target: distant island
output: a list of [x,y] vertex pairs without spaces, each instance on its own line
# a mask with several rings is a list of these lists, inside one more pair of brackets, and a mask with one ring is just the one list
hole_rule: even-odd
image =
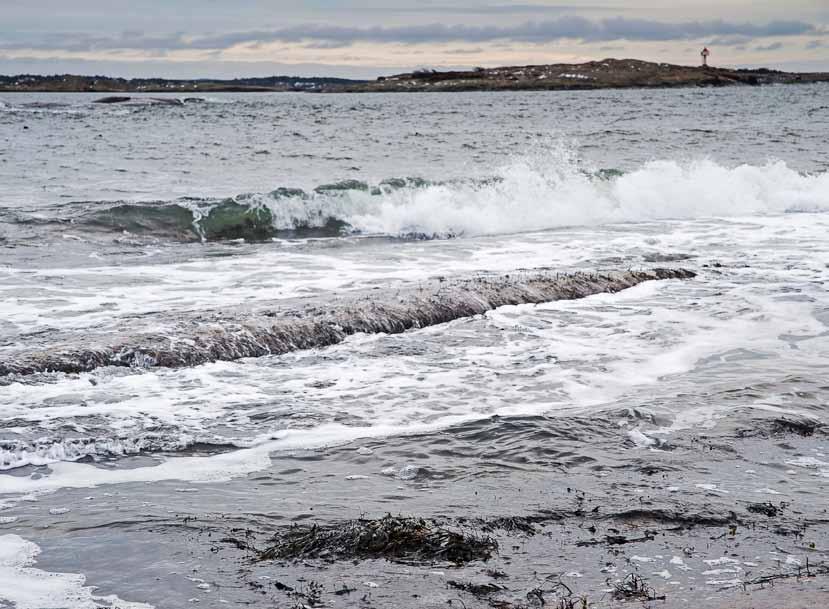
[[0,76],[0,92],[32,92],[179,93],[293,91],[324,92],[382,92],[538,90],[584,90],[618,88],[651,88],[744,86],[829,82],[829,72],[815,73],[797,73],[766,69],[732,69],[707,66],[686,66],[629,59],[606,59],[578,64],[531,65],[455,71],[423,70],[383,77],[370,81],[315,77],[310,78],[281,76],[225,80],[213,79],[183,80],[157,79],[129,79],[94,76],[61,75],[47,76],[32,75]]
[[419,71],[387,77],[367,83],[343,85],[340,90],[356,91],[463,91],[486,90],[580,90],[622,88],[708,87],[829,82],[829,73],[792,73],[766,69],[730,69],[705,66],[686,66],[629,59],[607,59],[577,64],[534,65],[492,68],[479,68],[469,71]]

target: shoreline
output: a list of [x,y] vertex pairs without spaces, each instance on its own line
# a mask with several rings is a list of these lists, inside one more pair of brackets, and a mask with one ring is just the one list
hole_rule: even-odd
[[[805,606],[829,593],[828,526],[823,506],[821,478],[803,457],[826,441],[826,427],[816,420],[746,408],[737,419],[703,431],[659,431],[659,414],[613,407],[603,415],[492,417],[458,425],[437,433],[356,441],[342,446],[274,453],[269,467],[244,477],[212,482],[162,481],[151,486],[126,483],[37,495],[39,510],[23,500],[3,511],[11,519],[0,531],[19,535],[43,548],[36,567],[47,572],[82,572],[97,591],[157,607],[198,605],[217,609],[228,602],[285,607],[320,606],[403,609],[413,606],[483,609],[670,607],[767,609],[795,596]],[[258,494],[242,499],[236,491],[256,480]],[[548,437],[547,447],[527,445],[526,439]],[[798,471],[782,476],[784,466]]]
[[425,70],[380,77],[373,81],[310,77],[288,77],[280,76],[244,79],[132,79],[71,75],[40,76],[34,75],[0,76],[0,94],[17,92],[130,94],[252,92],[305,92],[328,93],[519,91],[561,91],[623,89],[668,89],[694,87],[760,86],[780,84],[809,84],[829,81],[829,72],[787,72],[765,68],[741,69],[667,64],[630,59],[607,59],[576,64],[523,65],[458,71]]

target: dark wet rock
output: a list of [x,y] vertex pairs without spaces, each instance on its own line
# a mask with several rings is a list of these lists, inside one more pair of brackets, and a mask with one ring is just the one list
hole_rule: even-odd
[[381,181],[379,185],[381,191],[383,189],[396,190],[415,187],[418,188],[426,187],[434,183],[430,181],[419,177],[407,177],[405,178],[389,178]]
[[366,183],[358,180],[350,179],[334,183],[317,186],[314,191],[319,194],[354,190],[359,191],[369,191],[369,185]]
[[297,560],[318,558],[344,560],[353,560],[383,558],[394,561],[417,562],[447,562],[462,564],[478,560],[487,561],[498,548],[497,542],[489,536],[451,529],[433,520],[421,518],[396,517],[389,515],[377,520],[363,519],[323,525],[296,525],[283,532],[278,533],[271,539],[268,547],[258,553],[259,560]]
[[105,104],[111,104],[124,103],[129,101],[133,98],[129,96],[107,96],[102,98],[97,99],[92,103]]
[[610,546],[644,542],[651,541],[655,538],[655,532],[645,531],[642,536],[635,537],[616,534],[614,535],[605,535],[605,537],[601,539],[595,539],[579,541],[576,545],[580,547],[598,545],[605,545]]
[[804,417],[783,417],[773,421],[773,430],[778,433],[793,433],[805,437],[812,436],[821,426],[820,422]]
[[143,97],[121,96],[109,96],[97,99],[92,103],[105,104],[117,104],[124,103],[154,105],[170,105],[179,106],[184,105],[184,101],[180,99],[176,98]]
[[268,193],[275,199],[286,198],[308,198],[308,194],[301,189],[284,187],[280,187]]
[[53,344],[36,351],[24,350],[12,353],[0,365],[0,376],[25,375],[41,372],[82,372],[105,366],[138,367],[184,367],[215,361],[225,361],[285,353],[297,350],[323,347],[339,343],[349,336],[360,333],[379,333],[394,334],[481,314],[501,306],[576,299],[599,293],[612,293],[652,280],[693,278],[696,273],[683,269],[655,269],[648,271],[560,274],[549,272],[474,276],[470,278],[441,279],[395,290],[377,291],[316,303],[309,299],[291,309],[278,302],[272,308],[261,305],[248,310],[194,312],[171,321],[168,316],[140,320],[143,324],[174,325],[165,332],[130,329],[126,322],[119,334],[87,335],[81,343]]
[[665,524],[678,524],[686,526],[708,526],[727,525],[740,522],[735,512],[729,510],[725,512],[697,512],[684,509],[675,510],[663,508],[633,508],[633,509],[618,511],[606,517],[630,522],[634,521],[641,522],[653,522]]
[[778,516],[784,508],[784,504],[775,505],[770,502],[763,503],[755,503],[749,504],[746,508],[750,513],[761,514],[770,517]]
[[759,437],[777,437],[789,435],[795,435],[803,437],[810,437],[816,434],[826,434],[826,427],[821,422],[809,417],[801,415],[790,414],[785,416],[769,420],[759,420],[750,428],[740,429],[735,433],[738,438]]
[[690,254],[680,253],[664,253],[654,252],[656,253],[645,254],[643,257],[643,261],[651,263],[657,263],[674,262],[688,260],[694,258],[694,256]]
[[448,580],[447,583],[449,587],[464,591],[474,595],[475,596],[488,596],[504,589],[504,587],[490,582],[477,583],[473,582],[464,582],[452,580]]

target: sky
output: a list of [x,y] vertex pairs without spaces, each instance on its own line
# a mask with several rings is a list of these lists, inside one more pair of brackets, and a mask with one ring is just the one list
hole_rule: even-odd
[[279,74],[369,78],[423,68],[446,69],[586,61],[612,57],[697,65],[703,45],[711,50],[710,64],[728,67],[764,67],[806,71],[829,71],[829,0],[675,0],[667,2],[655,0],[483,0],[393,0],[368,2],[353,0],[53,0],[0,0],[0,73],[83,73],[129,77],[226,78]]

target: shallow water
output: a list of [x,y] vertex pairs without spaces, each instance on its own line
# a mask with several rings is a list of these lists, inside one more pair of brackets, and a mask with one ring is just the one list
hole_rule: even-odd
[[[660,501],[682,495],[689,510],[717,498],[785,501],[817,519],[829,472],[824,436],[771,441],[742,433],[781,418],[827,424],[829,340],[829,230],[828,87],[821,85],[756,89],[431,95],[225,95],[180,106],[98,106],[86,95],[14,95],[0,100],[0,153],[0,356],[83,345],[93,334],[117,337],[136,324],[178,341],[169,320],[203,320],[264,302],[309,303],[324,308],[345,294],[375,292],[380,303],[412,283],[542,268],[562,272],[681,266],[699,273],[693,280],[649,282],[618,293],[542,304],[501,307],[486,314],[398,334],[355,335],[332,347],[176,369],[106,367],[78,374],[51,373],[0,377],[0,533],[0,594],[20,573],[37,582],[30,560],[37,542],[51,571],[88,574],[55,582],[55,596],[10,597],[21,606],[94,606],[97,591],[156,606],[216,606],[245,599],[230,572],[207,590],[191,579],[169,581],[171,605],[154,593],[154,577],[186,570],[173,514],[187,514],[219,527],[216,513],[246,526],[396,513],[456,515],[524,513],[538,507],[517,492],[549,493],[550,477],[601,498],[610,484],[621,497],[647,461],[669,466],[670,480],[647,491]],[[126,579],[107,571],[108,560],[127,560],[118,540],[125,525],[136,550]],[[695,458],[698,436],[736,450]],[[187,538],[184,548],[212,566],[204,540]],[[691,603],[720,588],[681,583]],[[168,539],[150,524],[170,520]],[[491,503],[499,490],[512,489],[514,497]],[[96,547],[98,558],[82,556],[84,546]],[[233,210],[217,221],[212,209]],[[386,606],[406,606],[393,595]]]

